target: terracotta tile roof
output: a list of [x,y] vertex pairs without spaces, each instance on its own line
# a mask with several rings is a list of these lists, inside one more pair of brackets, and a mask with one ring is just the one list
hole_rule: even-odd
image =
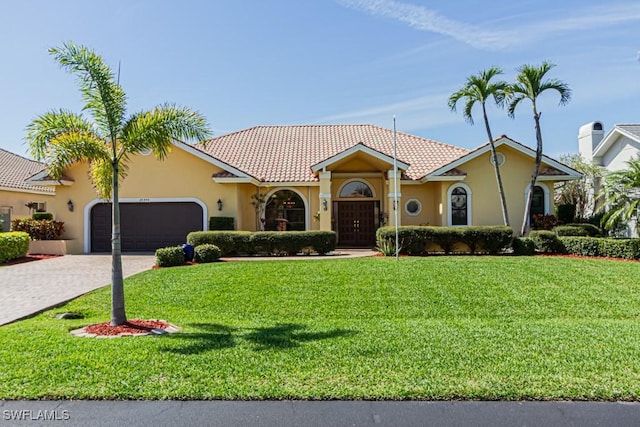
[[55,190],[53,188],[44,186],[38,186],[26,183],[25,180],[44,169],[44,164],[36,161],[25,158],[2,149],[0,149],[0,188],[7,188],[19,190],[23,190],[43,192],[54,194]]
[[[205,147],[199,146],[195,147],[259,180],[266,182],[308,182],[319,180],[311,171],[311,166],[344,151],[359,143],[393,157],[393,131],[373,125],[293,125],[291,126],[259,126],[215,138],[205,142]],[[469,152],[469,150],[397,131],[397,158],[411,164],[405,175],[411,179],[419,179],[431,171]]]

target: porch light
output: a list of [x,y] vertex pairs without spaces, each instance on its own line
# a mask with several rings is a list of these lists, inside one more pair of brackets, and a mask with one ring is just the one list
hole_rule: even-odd
[[322,202],[322,207],[324,211],[327,211],[328,207],[328,204],[327,199],[323,199]]
[[67,205],[69,212],[73,212],[74,210],[74,205],[72,201],[70,199],[67,204]]
[[222,211],[223,205],[223,203],[221,199],[218,199],[217,201],[217,205],[218,211]]

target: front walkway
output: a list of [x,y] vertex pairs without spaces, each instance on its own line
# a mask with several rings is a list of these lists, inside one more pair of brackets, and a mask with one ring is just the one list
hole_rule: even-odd
[[[96,289],[109,285],[111,280],[111,254],[101,255],[69,255],[8,266],[0,267],[0,326],[32,315],[71,300]],[[325,256],[265,257],[224,257],[222,261],[294,260],[327,259],[338,259],[371,256],[376,252],[366,249],[338,249],[334,253]],[[123,270],[124,278],[152,268],[155,262],[154,254],[132,255],[122,255]]]

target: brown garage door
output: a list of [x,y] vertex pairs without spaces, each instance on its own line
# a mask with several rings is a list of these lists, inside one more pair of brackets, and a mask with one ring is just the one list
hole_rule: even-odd
[[[121,219],[121,239],[123,252],[143,252],[154,251],[159,248],[185,243],[186,236],[189,232],[202,230],[203,214],[201,206],[192,202],[173,202],[169,203],[120,203]],[[102,203],[94,206],[91,212],[91,252],[111,252],[111,203]]]

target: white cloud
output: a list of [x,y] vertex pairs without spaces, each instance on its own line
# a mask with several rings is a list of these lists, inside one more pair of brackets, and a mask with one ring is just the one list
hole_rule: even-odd
[[[513,19],[514,28],[500,31],[489,31],[481,26],[476,26],[463,22],[450,19],[424,7],[394,0],[335,0],[339,4],[352,9],[364,11],[370,14],[397,20],[417,30],[436,33],[447,36],[473,47],[484,50],[499,50],[511,47],[517,47],[532,41],[548,39],[571,32],[588,31],[611,27],[631,22],[640,21],[640,3],[635,3],[590,7],[560,19],[552,19],[524,25],[522,16]],[[506,28],[510,19],[501,19],[501,27]]]

